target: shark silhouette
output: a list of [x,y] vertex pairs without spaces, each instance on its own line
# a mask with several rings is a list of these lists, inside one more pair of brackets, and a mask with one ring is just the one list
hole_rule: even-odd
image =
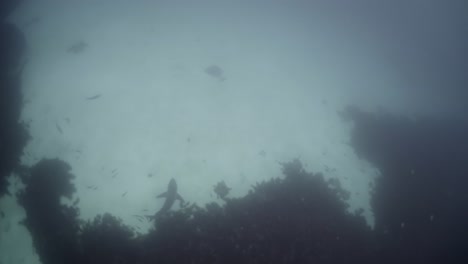
[[178,194],[177,189],[177,185],[176,181],[172,178],[169,183],[167,191],[157,196],[157,198],[161,198],[165,197],[166,199],[161,209],[153,215],[148,215],[146,216],[148,220],[153,220],[163,215],[168,212],[176,200],[179,200],[182,206],[184,203],[184,201],[182,197]]

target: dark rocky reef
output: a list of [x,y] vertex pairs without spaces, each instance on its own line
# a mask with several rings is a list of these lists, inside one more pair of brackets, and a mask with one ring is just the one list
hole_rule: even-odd
[[104,263],[137,263],[140,244],[138,239],[133,238],[134,233],[132,229],[122,224],[121,220],[107,213],[106,214],[97,216],[93,221],[90,221],[85,224],[79,237],[81,257],[81,263],[97,264]]
[[210,204],[204,209],[189,207],[183,211],[177,212],[159,221],[155,232],[148,235],[149,243],[154,245],[145,255],[145,261],[165,263],[318,263],[340,263],[345,259],[351,262],[374,263],[372,233],[361,216],[346,213],[346,205],[328,185],[320,175],[305,172],[298,160],[284,164],[285,179],[276,179],[256,184],[247,196],[236,199],[226,198],[226,205],[222,207],[214,203]]

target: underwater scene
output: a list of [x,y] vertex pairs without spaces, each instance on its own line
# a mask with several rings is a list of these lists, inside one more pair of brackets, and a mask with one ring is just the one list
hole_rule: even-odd
[[465,1],[409,0],[104,0],[6,0],[0,2],[0,264],[239,263],[425,263],[468,263],[468,58],[468,5]]

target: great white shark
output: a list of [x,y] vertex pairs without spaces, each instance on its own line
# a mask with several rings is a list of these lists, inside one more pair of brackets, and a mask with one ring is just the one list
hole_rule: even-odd
[[166,198],[166,199],[161,209],[153,215],[148,215],[146,216],[148,220],[153,220],[168,212],[176,200],[179,200],[182,206],[184,203],[184,201],[182,197],[178,194],[177,189],[177,185],[176,181],[172,178],[169,183],[168,186],[167,191],[157,196],[157,198]]

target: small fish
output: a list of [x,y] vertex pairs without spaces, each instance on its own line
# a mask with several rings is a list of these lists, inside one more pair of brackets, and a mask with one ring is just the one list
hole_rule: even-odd
[[68,124],[70,124],[70,119],[68,117],[64,119],[67,123]]
[[110,172],[112,173],[116,172],[116,170],[118,169],[115,169]]
[[81,53],[87,48],[88,44],[86,42],[82,41],[78,41],[68,47],[67,51],[68,53],[77,54]]
[[125,196],[127,193],[128,192],[124,192],[122,195],[122,197],[126,197]]
[[222,68],[217,65],[211,65],[207,67],[206,67],[204,71],[207,74],[212,77],[217,79],[221,81],[223,81],[227,78],[224,77],[224,73]]
[[97,99],[101,97],[101,94],[98,94],[90,97],[86,97],[86,100],[93,100]]
[[23,25],[25,27],[30,27],[30,26],[38,24],[41,20],[42,19],[38,16],[35,16],[25,21]]
[[63,132],[61,128],[58,124],[57,122],[56,125],[56,129],[61,133],[59,134],[63,134]]
[[9,232],[11,228],[11,224],[10,221],[7,221],[4,225],[3,230],[5,233]]
[[78,198],[74,201],[73,206],[75,206],[79,203],[80,199],[81,198]]
[[5,217],[5,213],[2,211],[0,211],[0,217],[3,218]]

